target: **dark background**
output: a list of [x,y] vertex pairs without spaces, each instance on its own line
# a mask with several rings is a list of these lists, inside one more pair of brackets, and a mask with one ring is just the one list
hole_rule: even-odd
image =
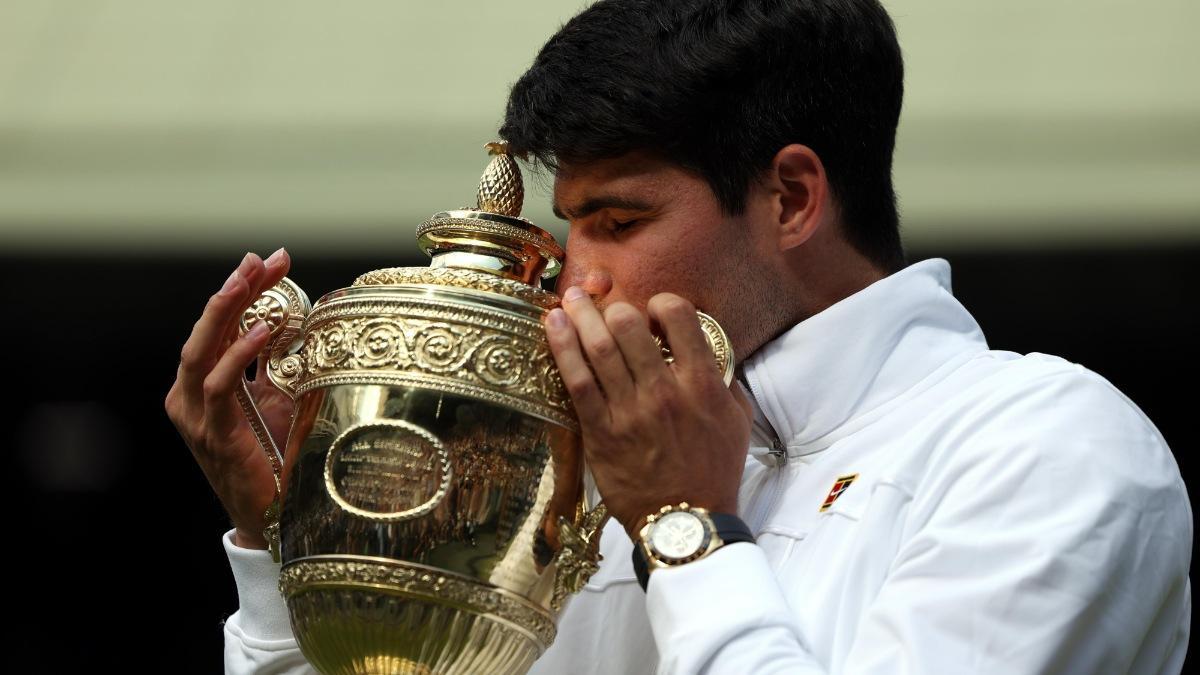
[[[110,667],[117,672],[218,673],[222,666],[222,620],[237,608],[236,593],[219,536],[230,526],[217,500],[163,411],[163,399],[174,378],[180,348],[209,295],[217,289],[243,253],[231,250],[226,257],[99,257],[0,256],[4,308],[8,310],[2,346],[11,370],[4,438],[12,484],[9,512],[16,527],[8,568],[18,601],[10,616],[21,626],[9,665],[23,672],[88,672]],[[979,320],[993,349],[1054,354],[1085,365],[1111,380],[1146,412],[1166,437],[1189,484],[1195,463],[1189,456],[1197,440],[1194,353],[1199,333],[1195,297],[1200,287],[1200,245],[1172,247],[1028,250],[914,250],[909,258],[946,257],[952,262],[955,293]],[[400,264],[425,265],[425,260],[387,258],[319,259],[308,256],[295,262],[292,275],[313,297],[347,284],[365,270]]]

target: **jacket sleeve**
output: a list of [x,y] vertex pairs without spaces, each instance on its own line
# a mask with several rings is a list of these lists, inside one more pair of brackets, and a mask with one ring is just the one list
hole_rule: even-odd
[[647,609],[659,656],[658,673],[791,673],[803,675],[827,672],[811,655],[801,636],[790,606],[762,549],[750,543],[735,543],[721,548],[703,560],[677,567],[653,572],[647,587]]
[[234,530],[230,529],[223,537],[223,544],[229,560],[238,592],[239,608],[224,623],[224,661],[226,675],[314,675],[318,672],[305,660],[291,631],[290,622],[286,606],[277,588],[281,565],[273,562],[268,551],[240,548],[233,543]]
[[832,663],[819,663],[796,620],[807,608],[789,606],[787,589],[806,580],[778,576],[762,550],[753,544],[732,544],[697,563],[653,572],[647,592],[648,613],[660,657],[659,673],[1033,673],[1179,672],[1187,649],[1191,605],[1188,575],[1193,525],[1186,492],[1171,454],[1153,426],[1134,408],[1100,386],[1074,379],[1051,384],[978,427],[948,432],[945,456],[931,456],[899,522],[899,546],[878,591]]

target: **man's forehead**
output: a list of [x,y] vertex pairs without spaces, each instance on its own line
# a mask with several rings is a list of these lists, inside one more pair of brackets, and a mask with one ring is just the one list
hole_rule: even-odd
[[606,208],[620,209],[631,211],[643,211],[653,209],[659,202],[656,194],[652,193],[648,196],[640,197],[633,194],[624,194],[618,191],[608,190],[602,190],[578,199],[567,199],[559,200],[557,196],[552,206],[555,216],[562,220],[580,219]]
[[661,200],[664,190],[676,168],[665,162],[635,155],[626,155],[618,158],[579,163],[561,162],[555,174],[553,206],[555,214],[560,218],[572,217],[581,218],[601,208],[641,209]]

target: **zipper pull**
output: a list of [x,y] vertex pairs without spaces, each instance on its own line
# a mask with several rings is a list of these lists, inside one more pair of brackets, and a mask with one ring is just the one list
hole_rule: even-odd
[[771,448],[769,454],[774,458],[775,466],[778,467],[786,466],[788,462],[788,456],[786,447],[781,442],[778,438],[773,437]]

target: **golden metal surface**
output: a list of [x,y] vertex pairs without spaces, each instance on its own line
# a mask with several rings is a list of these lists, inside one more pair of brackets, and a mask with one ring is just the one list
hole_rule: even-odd
[[316,556],[288,565],[281,573],[279,587],[285,598],[319,590],[367,587],[388,591],[414,599],[421,599],[442,604],[459,604],[478,614],[486,614],[509,623],[519,630],[541,651],[552,643],[556,633],[553,618],[548,612],[518,595],[505,591],[498,592],[490,586],[434,567],[363,556]]
[[[274,385],[290,396],[295,397],[294,380],[298,372],[299,361],[293,356],[299,349],[304,339],[303,330],[304,322],[312,308],[309,298],[295,282],[285,277],[273,287],[264,292],[244,313],[239,323],[240,334],[244,335],[260,321],[265,321],[270,328],[272,337],[267,349],[269,362],[268,375]],[[264,440],[260,435],[260,443]]]
[[[568,467],[573,434],[560,426],[509,408],[425,387],[362,385],[317,387],[299,396],[297,418],[324,421],[292,436],[282,521],[284,570],[311,569],[299,565],[335,560],[354,565],[324,566],[323,586],[296,586],[297,580],[314,580],[291,571],[281,580],[300,645],[313,665],[350,659],[339,644],[351,640],[363,647],[357,651],[429,666],[432,672],[503,672],[500,656],[476,653],[471,668],[457,671],[425,654],[430,633],[403,617],[472,625],[467,637],[496,633],[526,643],[517,659],[510,644],[503,652],[525,667],[553,640],[550,602],[557,573],[555,564],[542,564],[536,553],[539,532],[558,540],[555,524],[579,502],[580,482],[574,472],[558,470],[554,455],[564,456],[563,465]],[[327,612],[366,612],[370,617],[333,622]],[[360,629],[363,623],[392,625],[392,631]],[[347,452],[369,461],[344,462]],[[465,638],[456,648],[468,649],[475,643]],[[338,463],[351,464],[351,470],[336,473]],[[337,667],[322,672],[358,672]],[[376,433],[390,427],[403,433]]]
[[[417,229],[418,242],[427,235],[464,228],[462,235],[470,241],[477,241],[486,236],[506,237],[543,250],[555,258],[561,258],[566,254],[549,233],[520,218],[489,213],[480,210],[462,209],[441,212],[421,224]],[[430,247],[425,251],[432,255],[440,250],[435,247]],[[427,239],[431,242],[440,243],[438,239]],[[510,251],[508,255],[516,255]]]
[[421,224],[417,230],[418,246],[433,258],[432,268],[450,267],[480,271],[537,287],[539,278],[551,278],[559,272],[564,252],[551,235],[520,216],[524,192],[519,168],[508,152],[506,143],[496,142],[485,145],[493,158],[480,180],[476,207],[440,212]]
[[564,252],[549,234],[525,220],[478,210],[463,209],[438,213],[417,228],[418,246],[433,258],[433,267],[450,266],[489,272],[531,285],[541,278],[553,277],[559,272]]
[[573,411],[556,368],[540,320],[542,310],[510,298],[470,289],[360,286],[327,294],[310,314],[305,326],[306,338],[294,363],[297,371],[287,380],[297,396],[318,387],[360,384],[385,384],[427,387],[507,406],[576,429]]
[[356,425],[341,433],[332,443],[326,457],[324,476],[327,494],[343,510],[365,519],[377,522],[396,522],[413,519],[431,512],[445,497],[450,487],[453,473],[447,452],[438,438],[426,430],[406,421],[389,419]]
[[[697,314],[701,328],[708,346],[712,349],[715,363],[725,385],[730,386],[734,373],[734,357],[729,339],[715,319],[699,310]],[[669,345],[659,336],[655,335],[654,339],[662,352],[667,363],[674,363],[674,358]]]
[[507,143],[503,142],[488,143],[485,147],[493,157],[481,178],[477,193],[477,204],[480,210],[518,218],[522,210],[524,193],[523,182],[519,168],[513,158],[508,153]]
[[607,507],[602,504],[589,511],[585,511],[581,502],[578,507],[573,521],[568,521],[564,516],[559,517],[559,532],[562,548],[555,558],[555,562],[558,572],[555,579],[554,591],[551,601],[551,608],[556,611],[560,610],[569,596],[581,590],[588,580],[598,569],[598,564],[603,558],[599,551],[600,533],[608,517]]
[[294,628],[310,637],[305,656],[322,673],[523,673],[555,637],[552,617],[517,597],[430,568],[348,557],[342,560],[326,559],[302,562],[287,566],[280,578]]
[[[549,234],[519,217],[523,193],[519,170],[503,144],[488,144],[493,157],[481,180],[475,209],[440,212],[419,228],[419,245],[434,258],[430,268],[389,268],[363,274],[352,286],[324,295],[311,310],[304,292],[287,278],[265,293],[242,317],[243,332],[262,320],[272,326],[267,372],[272,382],[297,401],[282,464],[273,456],[279,495],[268,514],[268,539],[284,564],[279,587],[287,602],[293,629],[305,657],[322,673],[522,673],[554,641],[554,613],[598,569],[600,532],[607,517],[605,507],[586,508],[577,422],[549,348],[541,320],[559,299],[539,286],[541,278],[556,274],[564,252]],[[719,367],[732,375],[732,355],[719,325],[701,316]],[[253,425],[257,413],[243,386],[244,408]],[[259,418],[255,429],[267,450],[271,440]]]
[[558,297],[546,290],[489,273],[466,269],[447,267],[436,268],[399,267],[375,270],[362,275],[353,282],[352,286],[393,285],[406,285],[419,284],[473,289],[512,297],[544,309],[556,307],[559,303]]

